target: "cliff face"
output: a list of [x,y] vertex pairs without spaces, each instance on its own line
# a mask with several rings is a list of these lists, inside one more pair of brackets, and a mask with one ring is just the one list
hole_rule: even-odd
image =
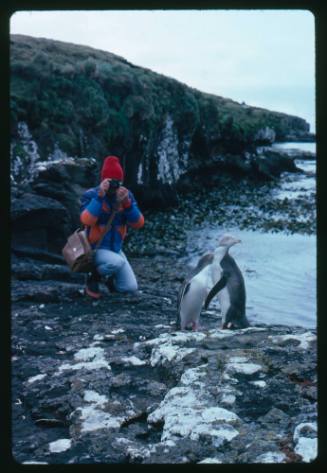
[[226,153],[239,154],[251,146],[283,139],[290,135],[296,138],[308,136],[309,126],[303,119],[249,106],[193,89],[175,80],[134,65],[122,58],[107,52],[62,42],[19,35],[11,35],[11,78],[12,182],[17,184],[32,182],[35,163],[71,156],[79,158],[95,158],[99,166],[104,156],[115,153],[121,157],[126,171],[126,185],[137,193],[152,192],[152,196],[167,194],[185,176],[206,166],[213,159]]

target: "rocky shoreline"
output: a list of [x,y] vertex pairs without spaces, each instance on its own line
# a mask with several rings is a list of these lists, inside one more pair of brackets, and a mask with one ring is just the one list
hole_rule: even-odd
[[[210,181],[193,181],[194,192],[179,193],[177,206],[161,210],[144,209],[146,224],[142,230],[128,234],[124,248],[138,277],[139,294],[125,296],[110,292],[102,285],[103,297],[98,303],[86,299],[83,293],[84,276],[70,273],[59,252],[50,246],[30,245],[29,232],[38,221],[52,234],[53,222],[42,217],[48,211],[46,199],[53,200],[54,196],[36,195],[26,200],[15,194],[12,210],[17,235],[24,234],[13,242],[12,267],[12,453],[17,462],[26,464],[141,463],[274,463],[311,462],[317,455],[317,373],[316,330],[282,325],[253,324],[247,329],[233,331],[220,329],[220,313],[211,309],[202,313],[200,332],[178,331],[176,327],[176,304],[179,287],[189,270],[183,259],[186,254],[188,232],[210,226],[222,230],[227,227],[311,235],[315,233],[315,194],[308,192],[295,198],[275,199],[275,193],[283,186],[277,175],[269,180],[259,181],[250,177],[232,178],[226,174],[214,175]],[[66,208],[73,208],[74,195],[80,191],[92,164],[85,161],[79,170],[73,193],[65,195]],[[57,171],[48,171],[36,182],[34,190],[46,189],[59,190],[54,184]],[[76,173],[75,164],[69,163],[66,167],[57,166],[58,179]],[[68,225],[65,207],[51,203],[49,208]],[[284,184],[300,171],[294,169],[283,175]]]
[[173,257],[167,255],[145,256],[130,259],[140,284],[140,294],[123,296],[109,293],[103,285],[103,297],[98,303],[86,300],[82,293],[82,280],[70,280],[63,266],[44,263],[14,262],[13,267],[12,345],[13,456],[20,463],[273,463],[308,462],[315,458],[317,429],[316,331],[297,327],[258,325],[238,331],[221,330],[219,315],[209,310],[202,315],[202,329],[198,332],[176,332],[176,294],[187,269]]
[[[310,235],[316,234],[315,195],[312,180],[315,164],[299,167],[297,162],[315,160],[313,153],[272,149],[276,140],[313,141],[308,122],[298,117],[254,107],[192,89],[175,80],[134,65],[119,56],[78,45],[11,34],[11,259],[11,342],[12,456],[20,464],[69,464],[292,463],[311,462],[317,455],[317,410],[316,333],[314,329],[255,323],[243,330],[221,330],[219,309],[203,311],[199,332],[179,331],[176,325],[178,289],[187,274],[188,238],[191,231],[202,229],[204,241],[197,241],[193,256],[200,256],[210,228],[220,233],[231,228]],[[126,176],[125,184],[134,194],[145,216],[145,228],[128,234],[124,248],[138,278],[139,292],[133,295],[112,294],[102,285],[103,297],[97,302],[88,301],[83,292],[85,276],[70,273],[60,253],[68,237],[79,225],[79,197],[89,188],[97,185],[104,155],[120,155]],[[302,186],[289,199],[289,190],[300,182]],[[268,320],[279,319],[272,313]]]

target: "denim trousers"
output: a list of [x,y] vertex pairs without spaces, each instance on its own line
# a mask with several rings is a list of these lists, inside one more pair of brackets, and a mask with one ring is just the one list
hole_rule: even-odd
[[107,249],[98,249],[95,253],[95,265],[98,273],[102,276],[106,277],[113,276],[113,282],[117,291],[122,292],[132,292],[137,291],[138,287],[137,281],[133,270],[127,259],[126,255],[121,251],[117,253]]

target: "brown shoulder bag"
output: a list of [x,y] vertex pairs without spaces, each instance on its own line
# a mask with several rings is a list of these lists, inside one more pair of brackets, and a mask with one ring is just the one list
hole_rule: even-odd
[[86,228],[79,228],[72,234],[68,238],[66,244],[62,250],[63,256],[71,271],[84,273],[89,272],[94,268],[94,254],[99,247],[104,237],[111,227],[112,222],[115,216],[116,212],[114,209],[106,225],[104,233],[97,243],[93,250],[88,240]]

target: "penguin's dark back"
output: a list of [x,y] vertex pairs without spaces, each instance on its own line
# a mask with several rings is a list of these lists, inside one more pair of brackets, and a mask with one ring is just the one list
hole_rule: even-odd
[[221,262],[221,266],[226,273],[228,273],[228,276],[226,285],[232,299],[233,299],[233,303],[245,309],[246,295],[244,279],[242,273],[234,259],[231,255],[227,253],[224,257]]

